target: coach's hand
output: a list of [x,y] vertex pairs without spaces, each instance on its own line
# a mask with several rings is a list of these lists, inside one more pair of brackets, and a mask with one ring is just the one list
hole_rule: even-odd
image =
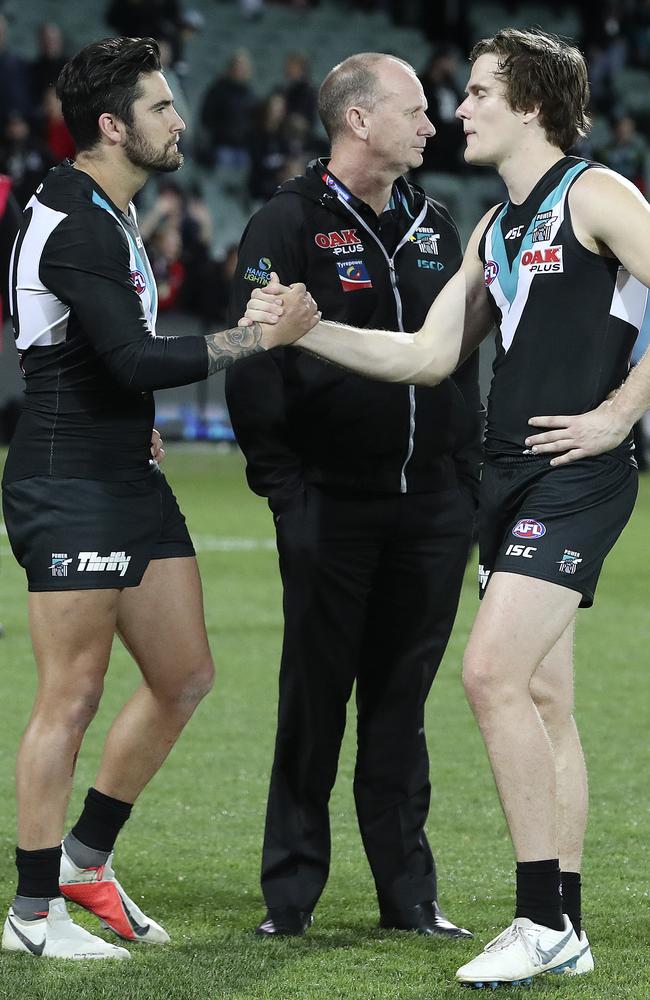
[[162,439],[160,433],[154,428],[152,432],[151,445],[151,455],[154,461],[159,463],[165,458],[165,452]]
[[320,319],[321,315],[314,300],[303,283],[295,283],[288,287],[281,285],[276,272],[271,272],[271,279],[266,287],[255,289],[248,303],[245,315],[238,325],[249,325],[255,322],[260,323],[262,330],[262,343],[266,348],[293,343],[314,327]]
[[564,416],[542,416],[530,418],[528,422],[534,427],[547,428],[545,432],[528,437],[525,442],[528,453],[538,455],[555,453],[558,457],[551,459],[551,466],[560,466],[585,457],[597,455],[611,450],[619,445],[630,431],[629,425],[622,423],[620,415],[612,407],[612,399],[608,398],[595,409],[583,414]]

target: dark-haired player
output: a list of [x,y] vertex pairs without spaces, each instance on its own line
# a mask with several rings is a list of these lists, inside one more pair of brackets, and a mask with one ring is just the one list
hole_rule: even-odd
[[[157,771],[213,680],[213,664],[206,636],[199,573],[184,518],[162,473],[150,459],[155,389],[193,382],[280,341],[244,327],[202,337],[156,337],[156,290],[130,200],[153,171],[176,171],[183,161],[177,142],[184,127],[160,68],[159,50],[153,40],[123,38],[94,43],[77,54],[64,68],[57,84],[64,115],[79,152],[76,160],[51,171],[28,204],[14,248],[10,277],[11,312],[26,385],[24,406],[3,473],[3,509],[11,546],[28,577],[30,628],[39,677],[38,695],[18,754],[18,889],[4,927],[2,947],[39,956],[69,958],[127,958],[130,953],[86,932],[69,918],[62,894],[88,908],[123,939],[159,944],[169,935],[125,894],[112,870],[112,848],[138,794]],[[60,846],[76,760],[86,728],[97,710],[115,633],[132,654],[142,674],[141,684],[121,711],[109,732],[98,774],[79,820]],[[299,286],[293,293],[298,311],[310,312],[309,298]]]

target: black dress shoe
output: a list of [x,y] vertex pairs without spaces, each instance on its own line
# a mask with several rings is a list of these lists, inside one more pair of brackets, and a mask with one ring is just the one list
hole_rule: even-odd
[[397,910],[381,910],[380,915],[380,927],[386,929],[416,931],[421,934],[442,937],[450,939],[468,939],[473,938],[473,934],[467,929],[457,926],[447,919],[440,909],[436,900],[419,903],[411,907],[401,908]]
[[269,908],[262,923],[255,928],[255,935],[262,937],[295,936],[303,936],[305,932],[313,922],[313,916],[311,912],[298,910],[292,907]]

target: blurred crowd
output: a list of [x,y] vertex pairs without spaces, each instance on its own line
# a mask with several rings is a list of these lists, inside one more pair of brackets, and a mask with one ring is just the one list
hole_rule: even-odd
[[[215,185],[224,197],[237,200],[244,214],[252,213],[286,179],[303,171],[308,160],[327,151],[325,136],[317,121],[317,90],[308,55],[296,50],[285,57],[283,82],[265,93],[263,71],[244,48],[234,50],[212,80],[207,80],[198,102],[188,102],[183,81],[188,76],[188,40],[205,26],[203,15],[177,0],[110,0],[104,13],[108,32],[158,38],[164,65],[179,111],[188,124],[182,151],[194,169],[159,180],[157,198],[144,204],[140,223],[160,291],[160,309],[194,312],[208,325],[225,319],[230,281],[236,261],[236,245],[214,258],[214,221],[205,198],[206,185]],[[593,113],[599,126],[577,152],[610,165],[646,192],[650,167],[650,112],[632,116],[617,96],[616,79],[623,70],[650,69],[650,0],[581,0],[572,7],[579,10],[583,28],[578,40],[589,61]],[[23,207],[50,166],[74,154],[74,146],[62,118],[54,84],[68,54],[60,26],[45,22],[38,28],[34,58],[29,62],[12,50],[7,19],[0,13],[0,173],[11,179],[15,199]],[[437,136],[427,147],[422,171],[460,175],[465,171],[462,132],[454,116],[462,97],[470,39],[467,3],[419,0],[350,0],[340,9],[385,10],[397,24],[418,25],[437,39],[427,63],[418,69]],[[283,2],[294,9],[318,6],[319,0],[234,0],[247,18],[264,18],[268,4]],[[564,3],[551,0],[548,11],[560,13]],[[511,1],[505,5],[515,15],[520,4]]]

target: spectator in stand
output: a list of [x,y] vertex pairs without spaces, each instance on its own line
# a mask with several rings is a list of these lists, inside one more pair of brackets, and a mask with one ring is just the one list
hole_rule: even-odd
[[595,158],[628,179],[637,186],[642,193],[646,194],[649,162],[649,147],[645,138],[637,132],[637,126],[635,121],[632,117],[625,115],[620,118],[614,123],[610,143],[596,154]]
[[16,113],[26,119],[31,119],[34,113],[34,105],[31,94],[29,66],[24,59],[9,50],[7,43],[8,27],[7,21],[4,15],[0,13],[0,134],[3,134],[9,118],[12,113]]
[[206,253],[202,262],[196,262],[192,269],[188,269],[186,284],[186,302],[191,311],[199,315],[208,327],[225,322],[227,318],[229,301],[238,259],[238,244],[232,244],[227,249],[225,257],[221,260],[215,260]]
[[45,91],[42,102],[44,139],[48,150],[54,161],[58,163],[67,158],[74,159],[75,151],[75,145],[63,117],[61,103],[58,97],[54,86],[49,86]]
[[130,37],[151,37],[168,41],[172,49],[172,57],[171,64],[179,75],[184,75],[186,68],[184,60],[184,47],[187,36],[202,27],[204,22],[201,13],[192,9],[184,8],[179,0],[111,0],[105,15],[106,22],[120,35]]
[[[12,181],[10,177],[0,174],[0,353],[3,345],[2,326],[9,314],[8,305],[8,289],[9,265],[12,247],[22,219],[21,210],[12,190]],[[235,259],[237,249],[235,246]]]
[[105,15],[106,23],[119,34],[128,37],[164,37],[171,40],[178,35],[182,12],[179,0],[111,0]]
[[439,171],[457,174],[461,170],[462,154],[465,144],[463,133],[455,116],[456,110],[465,98],[463,92],[457,81],[458,53],[455,47],[445,44],[434,49],[428,63],[419,78],[428,104],[427,114],[436,131],[436,142],[425,146],[422,171]]
[[154,233],[147,247],[147,251],[158,290],[158,309],[162,312],[182,308],[183,304],[183,294],[186,272],[182,257],[183,245],[180,227],[174,222],[165,220]]
[[610,110],[615,98],[613,90],[613,79],[625,66],[627,59],[627,43],[622,31],[617,4],[608,2],[600,5],[594,4],[589,16],[584,18],[584,31],[582,46],[586,56],[592,107],[604,113]]
[[0,141],[0,172],[7,174],[12,179],[15,197],[23,209],[47,172],[56,162],[44,142],[34,135],[28,121],[19,112],[15,111],[10,114],[4,127]]
[[65,53],[63,36],[60,28],[57,24],[50,22],[44,22],[39,25],[37,32],[37,46],[38,56],[30,63],[30,71],[33,100],[39,105],[43,96],[49,88],[53,88],[61,70],[67,61],[68,57]]
[[213,165],[243,169],[248,169],[250,163],[249,144],[257,102],[251,83],[253,68],[249,53],[244,48],[233,51],[226,68],[225,73],[215,79],[208,89],[203,99],[201,111],[201,121],[206,133],[208,162]]
[[283,90],[288,115],[295,114],[300,115],[308,124],[311,129],[315,122],[316,116],[317,94],[310,80],[309,64],[306,56],[299,52],[291,52],[286,56],[284,67],[285,84]]
[[249,176],[249,191],[252,198],[265,201],[271,197],[279,184],[279,177],[290,152],[286,131],[287,119],[287,103],[284,95],[278,91],[269,95],[259,108],[260,125],[253,130],[250,148],[251,164]]
[[142,238],[146,244],[163,225],[170,224],[178,228],[181,234],[184,252],[193,252],[197,244],[209,248],[212,238],[210,212],[197,189],[187,196],[175,181],[166,178],[158,183],[158,195],[150,210],[140,218],[139,227]]

